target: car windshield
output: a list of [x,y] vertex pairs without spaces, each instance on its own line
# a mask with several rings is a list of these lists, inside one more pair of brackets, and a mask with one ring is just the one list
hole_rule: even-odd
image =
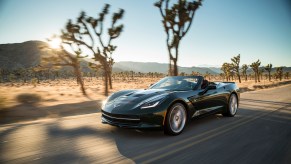
[[162,79],[158,82],[154,84],[149,88],[152,89],[159,89],[176,90],[182,90],[180,91],[189,90],[193,90],[196,86],[198,82],[198,77],[194,77],[180,76],[176,76],[172,77],[166,77]]

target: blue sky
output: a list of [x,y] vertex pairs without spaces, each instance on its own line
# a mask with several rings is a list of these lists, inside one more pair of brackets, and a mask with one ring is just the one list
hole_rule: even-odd
[[[196,13],[191,29],[181,42],[178,65],[183,66],[188,66],[211,65],[219,66],[224,62],[230,62],[230,58],[241,53],[241,64],[250,64],[258,59],[261,59],[263,66],[271,62],[275,66],[291,66],[291,3],[287,0],[204,0],[203,5]],[[153,62],[167,63],[169,61],[165,42],[166,36],[161,23],[161,17],[158,9],[153,6],[154,0],[46,0],[0,0],[0,44],[9,43],[17,43],[29,40],[43,40],[55,33],[59,33],[64,26],[68,19],[75,19],[79,14],[81,10],[85,10],[89,16],[96,16],[100,12],[106,2],[111,4],[110,12],[114,12],[121,8],[125,9],[125,14],[122,22],[125,26],[124,31],[120,37],[114,42],[118,47],[113,56],[116,61],[130,61]]]

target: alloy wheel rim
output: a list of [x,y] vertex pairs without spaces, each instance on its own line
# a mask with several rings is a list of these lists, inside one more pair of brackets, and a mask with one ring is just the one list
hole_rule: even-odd
[[171,110],[170,117],[170,126],[173,132],[178,133],[182,131],[185,125],[186,119],[186,115],[184,107],[180,106],[182,105],[178,105],[176,106]]
[[237,105],[238,107],[237,103],[237,99],[235,95],[233,95],[231,96],[230,105],[230,111],[233,116],[235,114],[237,110]]

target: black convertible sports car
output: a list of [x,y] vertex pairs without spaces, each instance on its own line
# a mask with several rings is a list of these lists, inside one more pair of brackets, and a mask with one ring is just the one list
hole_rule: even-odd
[[240,95],[239,89],[234,82],[209,82],[201,76],[173,76],[171,77],[165,77],[158,82],[152,85],[148,89],[142,90],[123,90],[112,94],[102,105],[102,122],[119,127],[136,128],[163,128],[166,134],[175,135],[180,134],[183,130],[186,124],[191,118],[209,114],[220,113],[224,116],[228,116],[232,117],[236,114],[238,107]]

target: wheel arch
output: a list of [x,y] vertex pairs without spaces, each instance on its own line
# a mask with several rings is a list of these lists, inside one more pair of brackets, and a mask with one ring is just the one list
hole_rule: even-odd
[[229,101],[230,96],[233,94],[236,96],[238,104],[237,104],[239,107],[239,97],[237,92],[233,91],[232,91],[229,96],[228,101]]
[[164,124],[165,126],[165,122],[167,115],[167,114],[169,110],[174,104],[179,103],[180,103],[185,107],[187,116],[187,121],[186,119],[187,123],[191,118],[191,112],[189,108],[189,107],[185,101],[181,99],[176,99],[178,100],[174,100],[169,106],[166,111],[166,112],[164,120]]

